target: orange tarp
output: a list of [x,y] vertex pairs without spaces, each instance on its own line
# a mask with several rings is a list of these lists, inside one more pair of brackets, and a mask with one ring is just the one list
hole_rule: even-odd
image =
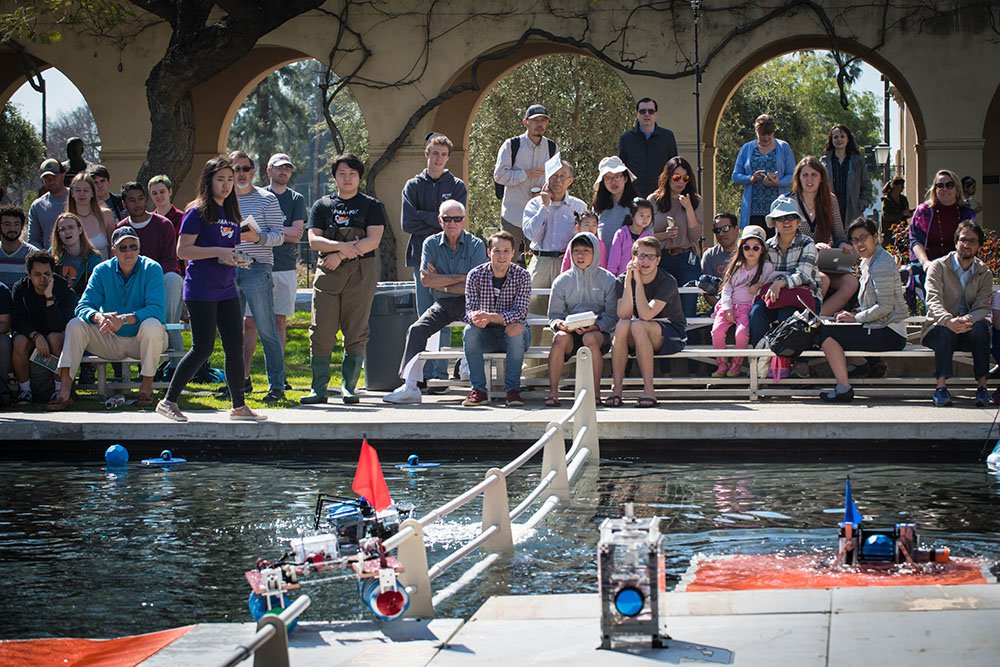
[[35,667],[131,667],[145,660],[192,629],[194,625],[142,635],[105,640],[81,639],[49,639],[0,641],[0,665],[29,665]]
[[894,565],[832,568],[818,556],[735,555],[730,556],[699,558],[694,560],[679,589],[690,592],[777,589],[806,589],[875,586],[949,585],[995,583],[992,577],[986,579],[983,562],[977,559],[954,558],[948,563],[919,564],[914,568]]

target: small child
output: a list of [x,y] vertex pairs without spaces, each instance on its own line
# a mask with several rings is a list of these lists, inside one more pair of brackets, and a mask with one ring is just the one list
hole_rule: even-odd
[[[599,221],[596,213],[588,210],[581,214],[575,214],[575,233],[574,235],[585,232],[592,234],[599,239],[598,232]],[[569,270],[572,266],[572,249],[570,244],[566,249],[562,263],[561,272]],[[603,242],[600,242],[600,259],[599,266],[606,269],[608,260],[606,248]]]
[[[713,345],[716,349],[726,349],[726,334],[732,324],[736,323],[735,345],[737,349],[747,348],[749,340],[749,317],[752,304],[762,285],[768,281],[774,272],[774,267],[767,258],[765,242],[766,234],[762,227],[750,225],[743,229],[737,250],[724,272],[723,283],[711,333]],[[742,371],[743,359],[739,357],[717,357],[717,370],[711,374],[713,378],[738,377]]]
[[606,269],[616,276],[624,274],[631,259],[633,244],[640,238],[652,235],[653,209],[653,204],[644,198],[637,197],[629,204],[629,213],[623,221],[623,226],[615,233]]

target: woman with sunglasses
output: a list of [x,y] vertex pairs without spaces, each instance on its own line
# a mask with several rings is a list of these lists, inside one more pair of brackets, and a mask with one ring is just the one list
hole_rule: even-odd
[[[654,206],[653,235],[661,246],[660,268],[673,276],[679,285],[698,279],[700,272],[700,256],[698,243],[703,225],[703,209],[691,166],[684,158],[677,156],[668,161],[659,177],[657,190],[646,197]],[[697,294],[686,294],[681,297],[685,317],[694,316],[697,302]]]
[[780,195],[789,192],[796,160],[788,143],[775,137],[775,119],[767,114],[762,114],[755,119],[754,127],[756,138],[742,145],[735,162],[732,175],[733,182],[744,188],[740,208],[740,229],[750,224],[765,227],[765,216],[769,213],[772,202]]
[[845,351],[887,351],[904,349],[906,342],[905,320],[908,313],[895,259],[878,243],[878,227],[872,219],[858,218],[848,228],[848,237],[861,259],[861,274],[858,311],[839,311],[834,317],[836,324],[826,324],[820,330],[818,338],[837,383],[834,389],[822,392],[819,397],[826,402],[849,402],[855,397],[850,383]]

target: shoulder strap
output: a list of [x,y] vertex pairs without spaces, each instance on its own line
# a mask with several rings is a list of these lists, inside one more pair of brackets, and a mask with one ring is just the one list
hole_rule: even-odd
[[551,139],[547,139],[548,144],[549,158],[553,157],[557,151],[557,147],[555,142]]
[[520,137],[512,137],[510,140],[511,161],[511,165],[513,168],[516,157],[519,150],[520,144]]

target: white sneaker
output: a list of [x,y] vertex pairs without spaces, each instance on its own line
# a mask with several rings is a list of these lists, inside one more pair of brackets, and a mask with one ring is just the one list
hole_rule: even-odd
[[383,402],[395,404],[420,404],[422,401],[421,390],[415,386],[412,387],[404,384],[392,392],[382,397]]

